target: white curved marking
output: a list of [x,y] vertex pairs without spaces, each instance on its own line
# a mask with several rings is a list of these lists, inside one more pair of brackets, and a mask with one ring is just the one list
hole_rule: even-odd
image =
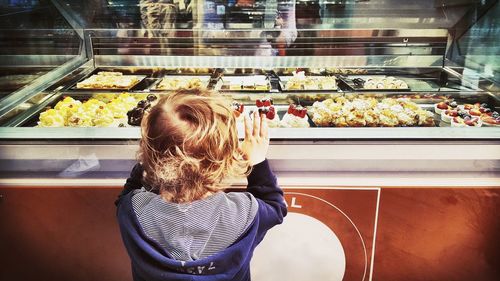
[[364,252],[364,256],[365,262],[363,276],[362,281],[365,280],[367,268],[367,263],[368,261],[367,256],[367,252],[365,244],[363,239],[359,230],[349,216],[348,216],[339,208],[333,204],[321,198],[312,195],[296,192],[284,192],[284,194],[288,194],[301,195],[319,200],[325,203],[338,210],[341,214],[345,216],[353,226],[358,234],[362,244]]
[[288,215],[284,223],[273,228],[267,233],[265,238],[259,246],[255,249],[254,256],[251,262],[252,274],[252,280],[267,281],[281,280],[294,281],[343,281],[346,269],[346,259],[345,252],[340,240],[331,228],[318,219],[308,215],[293,212]]

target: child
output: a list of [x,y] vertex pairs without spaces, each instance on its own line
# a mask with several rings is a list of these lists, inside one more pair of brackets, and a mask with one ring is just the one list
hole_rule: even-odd
[[[249,264],[255,247],[260,243],[269,229],[282,221],[287,212],[282,192],[265,158],[269,144],[267,121],[255,112],[252,121],[246,116],[245,121],[245,140],[239,144],[232,107],[226,101],[204,90],[180,90],[162,98],[150,110],[141,122],[142,136],[138,157],[140,163],[134,167],[117,202],[117,215],[123,240],[131,260],[133,280],[250,280]],[[223,192],[227,181],[247,174],[248,184],[246,192]]]

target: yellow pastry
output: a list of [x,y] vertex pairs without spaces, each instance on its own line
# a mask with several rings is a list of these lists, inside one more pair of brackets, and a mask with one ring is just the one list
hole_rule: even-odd
[[114,118],[120,119],[121,118],[126,118],[127,116],[127,112],[135,106],[127,106],[127,104],[121,102],[116,100],[114,100],[107,104],[107,107],[111,112]]
[[94,94],[93,93],[92,98],[105,103],[109,103],[112,100],[118,96],[118,94],[108,93],[97,93],[99,94]]
[[94,116],[93,114],[93,116],[92,120],[93,126],[100,127],[107,127],[111,125],[114,121],[114,117],[112,112],[105,106],[101,106],[96,109]]
[[65,123],[65,119],[63,115],[57,110],[53,109],[50,109],[46,111],[41,113],[39,119],[38,126],[41,127],[64,127]]
[[135,97],[127,93],[122,93],[116,98],[116,102],[117,101],[124,104],[127,107],[134,107],[137,103],[137,101]]
[[82,104],[81,102],[70,97],[65,97],[63,100],[58,102],[54,108],[59,111],[59,113],[63,116],[65,120],[65,124],[67,125],[67,119],[75,112],[80,108]]
[[82,108],[80,108],[77,112],[73,113],[68,119],[68,126],[73,127],[93,127],[92,118],[87,111]]
[[96,109],[102,106],[103,106],[107,105],[103,102],[95,99],[89,99],[89,100],[83,103],[82,106],[83,110],[91,114],[95,113]]

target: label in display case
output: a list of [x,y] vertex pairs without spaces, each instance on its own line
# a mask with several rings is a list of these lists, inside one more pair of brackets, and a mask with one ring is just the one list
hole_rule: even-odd
[[310,189],[285,189],[285,198],[288,208],[288,214],[282,225],[277,226],[270,230],[261,244],[256,248],[254,257],[252,261],[252,279],[259,280],[299,280],[303,281],[314,280],[370,280],[371,276],[379,200],[380,188],[351,188],[329,187]]

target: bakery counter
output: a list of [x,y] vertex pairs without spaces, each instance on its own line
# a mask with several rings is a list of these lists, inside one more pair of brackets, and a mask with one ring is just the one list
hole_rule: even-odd
[[[308,281],[319,280],[401,280],[411,275],[413,280],[468,280],[480,274],[484,280],[497,280],[500,257],[494,249],[498,239],[498,212],[500,189],[500,142],[496,140],[389,141],[278,140],[273,137],[268,157],[284,193],[289,212],[283,224],[271,230],[256,251],[252,263],[252,278],[267,281],[280,279]],[[115,200],[135,162],[137,128],[122,128],[129,131],[130,141],[102,140],[102,134],[87,133],[87,141],[17,141],[0,143],[0,243],[7,241],[2,247],[10,254],[2,259],[5,269],[1,274],[8,280],[20,277],[24,279],[81,280],[95,279],[122,280],[131,278],[129,260],[121,241],[116,220]],[[420,269],[434,263],[437,258],[449,261],[424,271]],[[232,188],[243,190],[246,180],[240,179]],[[346,128],[345,136],[355,137],[356,132]],[[380,128],[380,133],[386,133],[396,130]],[[25,270],[27,264],[35,264],[29,272]],[[270,133],[274,136],[280,136],[277,130]],[[64,257],[56,253],[67,251]]]
[[[394,181],[371,175],[359,180],[359,173],[326,177],[307,178],[299,174],[293,177],[277,173],[288,207],[288,214],[283,224],[270,230],[255,252],[252,262],[252,279],[267,281],[284,279],[293,281],[338,280],[403,280],[411,276],[410,280],[470,280],[477,276],[486,281],[497,280],[500,258],[495,246],[499,236],[498,221],[500,187],[496,177],[456,174],[436,180],[432,175],[422,175],[424,185],[409,181],[406,174],[400,183],[417,184],[412,186],[394,185]],[[121,189],[125,178],[108,181],[46,181],[38,179],[22,183],[0,179],[0,244],[7,254],[0,258],[4,267],[1,273],[2,280],[31,279],[54,280],[131,280],[130,261],[121,241],[114,202]],[[446,261],[437,266],[431,266],[437,259]],[[240,190],[245,185],[237,185]],[[339,182],[340,177],[347,179]]]

